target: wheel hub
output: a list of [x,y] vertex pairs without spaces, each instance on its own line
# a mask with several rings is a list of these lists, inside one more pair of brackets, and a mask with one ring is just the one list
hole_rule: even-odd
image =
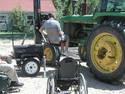
[[103,48],[101,48],[100,50],[99,48],[98,54],[99,55],[97,55],[99,59],[104,59],[106,55],[107,49]]
[[33,74],[37,71],[38,67],[36,63],[32,61],[28,62],[25,66],[25,71],[29,74]]
[[116,52],[115,54],[116,50],[115,52],[115,47],[111,42],[107,41],[109,42],[105,41],[101,41],[100,45],[98,46],[98,50],[96,59],[100,61],[98,62],[102,62],[100,63],[105,64],[104,67],[107,63],[108,65],[114,63],[115,57]]

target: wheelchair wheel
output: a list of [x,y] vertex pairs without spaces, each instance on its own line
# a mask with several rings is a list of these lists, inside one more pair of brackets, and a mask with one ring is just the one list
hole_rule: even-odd
[[88,94],[88,90],[86,81],[82,73],[80,73],[79,84],[79,94]]
[[47,89],[46,94],[54,94],[55,92],[55,84],[54,77],[50,77],[49,79],[48,77],[47,84]]
[[22,70],[24,74],[24,75],[29,76],[36,76],[40,70],[40,66],[39,62],[35,59],[33,58],[29,58],[31,59],[27,59],[25,62],[25,64],[24,62],[22,66]]

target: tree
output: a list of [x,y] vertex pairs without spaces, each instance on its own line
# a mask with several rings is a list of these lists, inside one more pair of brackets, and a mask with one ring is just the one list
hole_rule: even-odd
[[10,14],[10,18],[11,22],[10,20],[11,24],[11,27],[13,31],[24,32],[29,28],[26,28],[30,26],[27,24],[27,22],[25,14],[21,8],[22,7],[18,7],[14,9],[13,10]]
[[59,19],[63,16],[67,15],[71,15],[72,14],[71,9],[71,0],[53,0],[56,10],[57,10],[56,15],[57,19]]
[[78,0],[77,4],[76,11],[78,14],[82,15],[83,10],[82,12],[80,8],[84,6],[82,6],[80,5],[86,2],[84,1],[86,1],[87,7],[87,14],[90,14],[94,12],[97,5],[99,1],[100,0],[82,0]]
[[[72,15],[72,0],[53,0],[53,2],[57,11],[56,14],[56,15],[58,19],[62,17],[63,16],[68,15]],[[87,14],[88,13],[89,14],[93,13],[99,0],[86,0],[88,8],[87,6],[88,10]],[[75,12],[81,15],[82,13],[81,9],[79,8],[81,8],[81,4],[84,3],[85,0],[77,0],[77,2]]]
[[88,10],[89,15],[90,14],[94,12],[97,5],[99,1],[100,0],[87,0]]

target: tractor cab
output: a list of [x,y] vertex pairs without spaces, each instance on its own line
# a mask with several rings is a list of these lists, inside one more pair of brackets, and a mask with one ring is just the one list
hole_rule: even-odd
[[100,1],[97,7],[97,11],[100,12],[121,12],[125,11],[125,0],[100,0]]

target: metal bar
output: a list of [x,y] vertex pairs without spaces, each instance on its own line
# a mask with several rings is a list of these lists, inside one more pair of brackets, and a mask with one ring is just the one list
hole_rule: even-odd
[[46,56],[43,56],[44,66],[44,76],[42,77],[46,78]]

